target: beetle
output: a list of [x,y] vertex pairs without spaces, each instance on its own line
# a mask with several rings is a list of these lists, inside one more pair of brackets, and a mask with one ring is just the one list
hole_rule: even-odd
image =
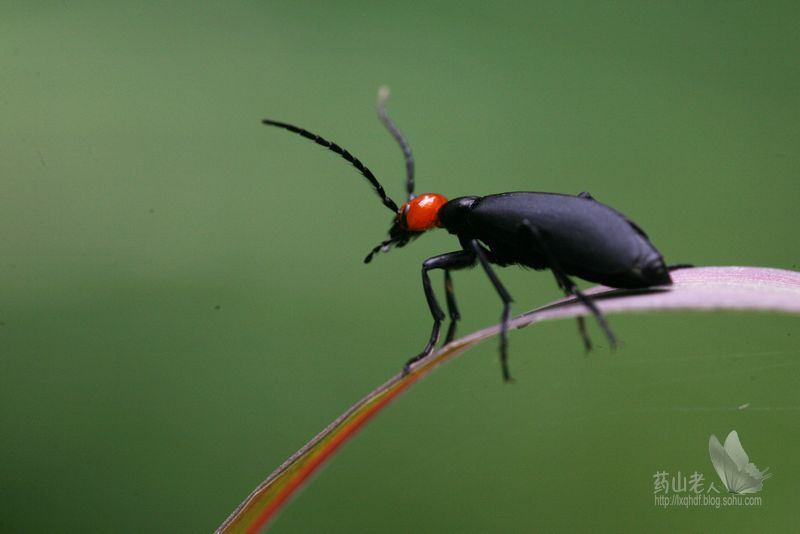
[[[384,204],[393,214],[389,237],[373,248],[363,261],[368,264],[378,252],[386,252],[392,247],[401,248],[431,229],[443,228],[458,239],[460,249],[428,258],[423,262],[421,271],[424,294],[433,320],[432,331],[422,352],[404,364],[404,372],[408,373],[414,363],[431,353],[438,340],[445,316],[432,288],[429,272],[436,269],[444,270],[446,303],[450,322],[443,344],[452,341],[460,314],[456,303],[450,271],[481,265],[502,302],[499,349],[502,374],[505,381],[511,381],[508,364],[508,336],[512,299],[491,265],[503,267],[513,265],[551,271],[564,295],[577,298],[596,319],[613,350],[618,343],[604,316],[592,299],[577,287],[571,276],[616,288],[636,289],[672,285],[669,267],[642,229],[623,214],[595,199],[587,191],[577,195],[537,192],[511,192],[482,196],[463,196],[449,200],[437,193],[414,194],[415,172],[414,158],[408,142],[385,110],[388,88],[382,87],[379,92],[377,107],[379,118],[403,151],[406,167],[406,202],[399,206],[389,197],[373,173],[357,158],[341,147],[303,128],[271,119],[262,119],[263,124],[285,129],[309,139],[339,155],[354,166],[370,183]],[[583,316],[578,316],[578,329],[586,350],[592,349]]]

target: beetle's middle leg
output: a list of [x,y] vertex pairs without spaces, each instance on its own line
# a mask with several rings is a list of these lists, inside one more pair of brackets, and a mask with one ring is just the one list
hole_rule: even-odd
[[[430,354],[439,338],[441,323],[446,317],[437,300],[432,287],[428,271],[435,269],[445,269],[446,282],[449,278],[449,271],[469,267],[475,264],[475,255],[472,251],[462,250],[432,257],[424,261],[422,267],[422,282],[425,295],[434,322],[429,340],[422,352],[407,362],[404,367],[404,373],[408,373],[413,364]],[[458,312],[452,292],[452,283],[450,283],[450,290],[447,294],[448,311],[453,322],[458,319]],[[449,337],[451,329],[454,335],[454,325],[451,325],[448,335]]]
[[[617,341],[604,316],[591,298],[582,292],[563,270],[547,244],[539,229],[528,220],[524,219],[521,224],[521,228],[531,238],[538,249],[542,251],[547,261],[548,266],[553,273],[560,287],[569,295],[575,296],[580,302],[586,306],[595,317],[606,336],[612,349],[616,349]],[[591,346],[585,327],[585,322],[578,319],[579,330],[583,338],[585,347],[589,350]]]
[[508,344],[508,331],[510,320],[511,303],[514,301],[492,269],[486,252],[477,239],[469,240],[469,245],[486,273],[495,289],[503,302],[503,308],[500,326],[500,358],[503,377],[506,382],[512,382],[508,366],[507,348]]

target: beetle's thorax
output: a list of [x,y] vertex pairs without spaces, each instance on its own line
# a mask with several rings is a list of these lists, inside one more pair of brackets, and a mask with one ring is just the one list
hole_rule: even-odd
[[446,229],[452,234],[464,234],[468,228],[468,216],[473,205],[479,197],[475,196],[467,196],[454,199],[448,202],[441,207],[439,211],[439,217],[440,225]]

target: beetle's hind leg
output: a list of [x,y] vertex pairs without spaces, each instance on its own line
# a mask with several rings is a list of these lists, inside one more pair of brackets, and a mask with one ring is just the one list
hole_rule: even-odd
[[[571,279],[561,272],[559,276],[562,276],[570,294],[574,296],[584,304],[595,317],[600,327],[603,331],[607,338],[611,349],[616,349],[618,343],[616,338],[609,326],[604,316],[591,298],[583,293]],[[580,320],[584,318],[579,316],[579,329],[583,337],[587,350],[591,350],[591,344],[586,333],[585,326],[585,322]]]
[[[587,332],[585,318],[582,314],[576,318],[579,333],[583,342],[585,351],[588,353],[592,351],[592,344]],[[558,285],[562,290],[565,296],[569,297],[573,296],[569,289],[563,284],[561,278],[554,273],[555,278]]]
[[[582,292],[563,270],[550,249],[538,228],[525,218],[521,225],[522,230],[530,237],[536,246],[545,256],[548,266],[553,273],[559,285],[567,295],[575,296],[594,316],[607,338],[612,349],[616,349],[617,341],[604,316],[591,298]],[[583,317],[578,317],[578,323],[579,331],[583,339],[585,347],[589,350],[591,345],[585,326],[585,321],[582,321]]]

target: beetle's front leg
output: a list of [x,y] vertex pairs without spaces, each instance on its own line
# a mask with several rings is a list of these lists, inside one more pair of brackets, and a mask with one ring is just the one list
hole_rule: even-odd
[[[444,319],[445,315],[438,303],[433,290],[428,272],[434,269],[446,269],[446,284],[449,279],[449,271],[472,266],[475,262],[475,256],[472,251],[462,250],[432,257],[424,261],[422,267],[422,283],[427,303],[434,321],[429,341],[421,353],[407,362],[404,367],[404,373],[408,373],[413,364],[430,354],[439,337],[441,323]],[[458,314],[451,291],[448,291],[447,298],[451,319],[457,320]]]

